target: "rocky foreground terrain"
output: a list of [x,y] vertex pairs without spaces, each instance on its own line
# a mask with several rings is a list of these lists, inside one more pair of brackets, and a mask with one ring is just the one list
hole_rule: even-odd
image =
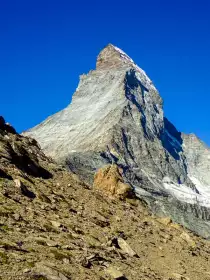
[[4,279],[75,280],[111,279],[148,280],[205,280],[210,279],[210,242],[200,238],[177,224],[173,223],[170,218],[158,218],[149,212],[144,202],[136,198],[130,185],[124,182],[123,175],[123,170],[114,164],[105,166],[97,172],[93,184],[87,184],[79,180],[78,176],[56,164],[44,155],[36,141],[31,138],[20,136],[1,116],[0,121],[0,279]]

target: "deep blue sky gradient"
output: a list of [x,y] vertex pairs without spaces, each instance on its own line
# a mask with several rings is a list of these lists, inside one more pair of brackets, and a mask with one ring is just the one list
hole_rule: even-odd
[[210,1],[178,0],[174,1],[158,0],[144,0],[120,1],[116,0],[96,1],[70,1],[25,0],[9,1],[0,1],[0,113],[20,131],[25,130],[37,124],[53,113],[65,107],[70,103],[71,97],[77,86],[79,75],[95,68],[96,56],[105,45],[111,43],[121,48],[134,59],[137,64],[146,71],[149,76],[154,82],[164,100],[165,115],[183,132],[194,132],[210,145],[210,15]]

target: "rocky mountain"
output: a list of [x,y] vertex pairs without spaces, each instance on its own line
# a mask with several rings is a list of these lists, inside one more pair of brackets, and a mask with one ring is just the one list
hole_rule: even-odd
[[45,156],[34,139],[17,134],[14,128],[8,124],[0,116],[0,279],[9,280],[100,280],[106,279],[131,280],[190,280],[209,280],[210,245],[208,241],[197,236],[177,224],[173,223],[170,218],[157,218],[149,212],[145,204],[134,196],[131,186],[123,181],[123,169],[116,164],[106,165],[95,173],[93,187],[83,182],[75,175]]
[[196,136],[181,134],[163,114],[163,102],[156,88],[143,70],[137,66],[133,60],[119,48],[110,44],[100,52],[97,59],[96,69],[80,77],[80,83],[73,96],[71,104],[65,109],[50,117],[42,123],[28,131],[24,134],[34,137],[40,144],[45,153],[66,166],[88,183],[92,184],[95,171],[107,164],[114,163],[123,171],[123,179],[134,188],[137,195],[145,200],[154,213],[163,216],[169,216],[174,220],[208,239],[210,235],[210,151]]

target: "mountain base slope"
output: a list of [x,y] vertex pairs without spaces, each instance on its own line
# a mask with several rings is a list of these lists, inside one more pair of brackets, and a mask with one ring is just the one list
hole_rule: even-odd
[[[0,150],[6,157],[1,156],[1,167],[3,171],[0,176],[0,279],[21,280],[31,279],[64,280],[110,279],[155,280],[172,280],[183,279],[187,280],[210,279],[210,271],[209,267],[210,257],[210,243],[188,231],[176,224],[172,223],[170,218],[158,218],[151,214],[143,202],[135,198],[113,199],[79,180],[76,175],[57,165],[43,154],[33,139],[21,136],[4,128],[0,132]],[[25,170],[25,165],[13,161],[14,148],[18,145],[19,159],[24,154],[30,156],[31,161],[38,167],[43,168],[50,176],[42,178],[43,173],[32,173],[30,168]],[[125,183],[116,168],[112,167],[111,177],[108,182]],[[36,156],[31,155],[31,151],[36,151]],[[102,175],[101,180],[107,183]],[[103,174],[104,169],[99,171]]]

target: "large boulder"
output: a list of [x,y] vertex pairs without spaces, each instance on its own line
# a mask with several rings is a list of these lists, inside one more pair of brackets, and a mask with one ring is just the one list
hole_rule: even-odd
[[95,174],[93,187],[98,190],[102,192],[108,196],[112,198],[118,198],[123,199],[133,197],[134,195],[132,187],[128,184],[124,183],[124,181],[121,174],[120,175],[120,170],[117,165],[113,164],[114,165],[108,165],[98,170],[96,174]]

